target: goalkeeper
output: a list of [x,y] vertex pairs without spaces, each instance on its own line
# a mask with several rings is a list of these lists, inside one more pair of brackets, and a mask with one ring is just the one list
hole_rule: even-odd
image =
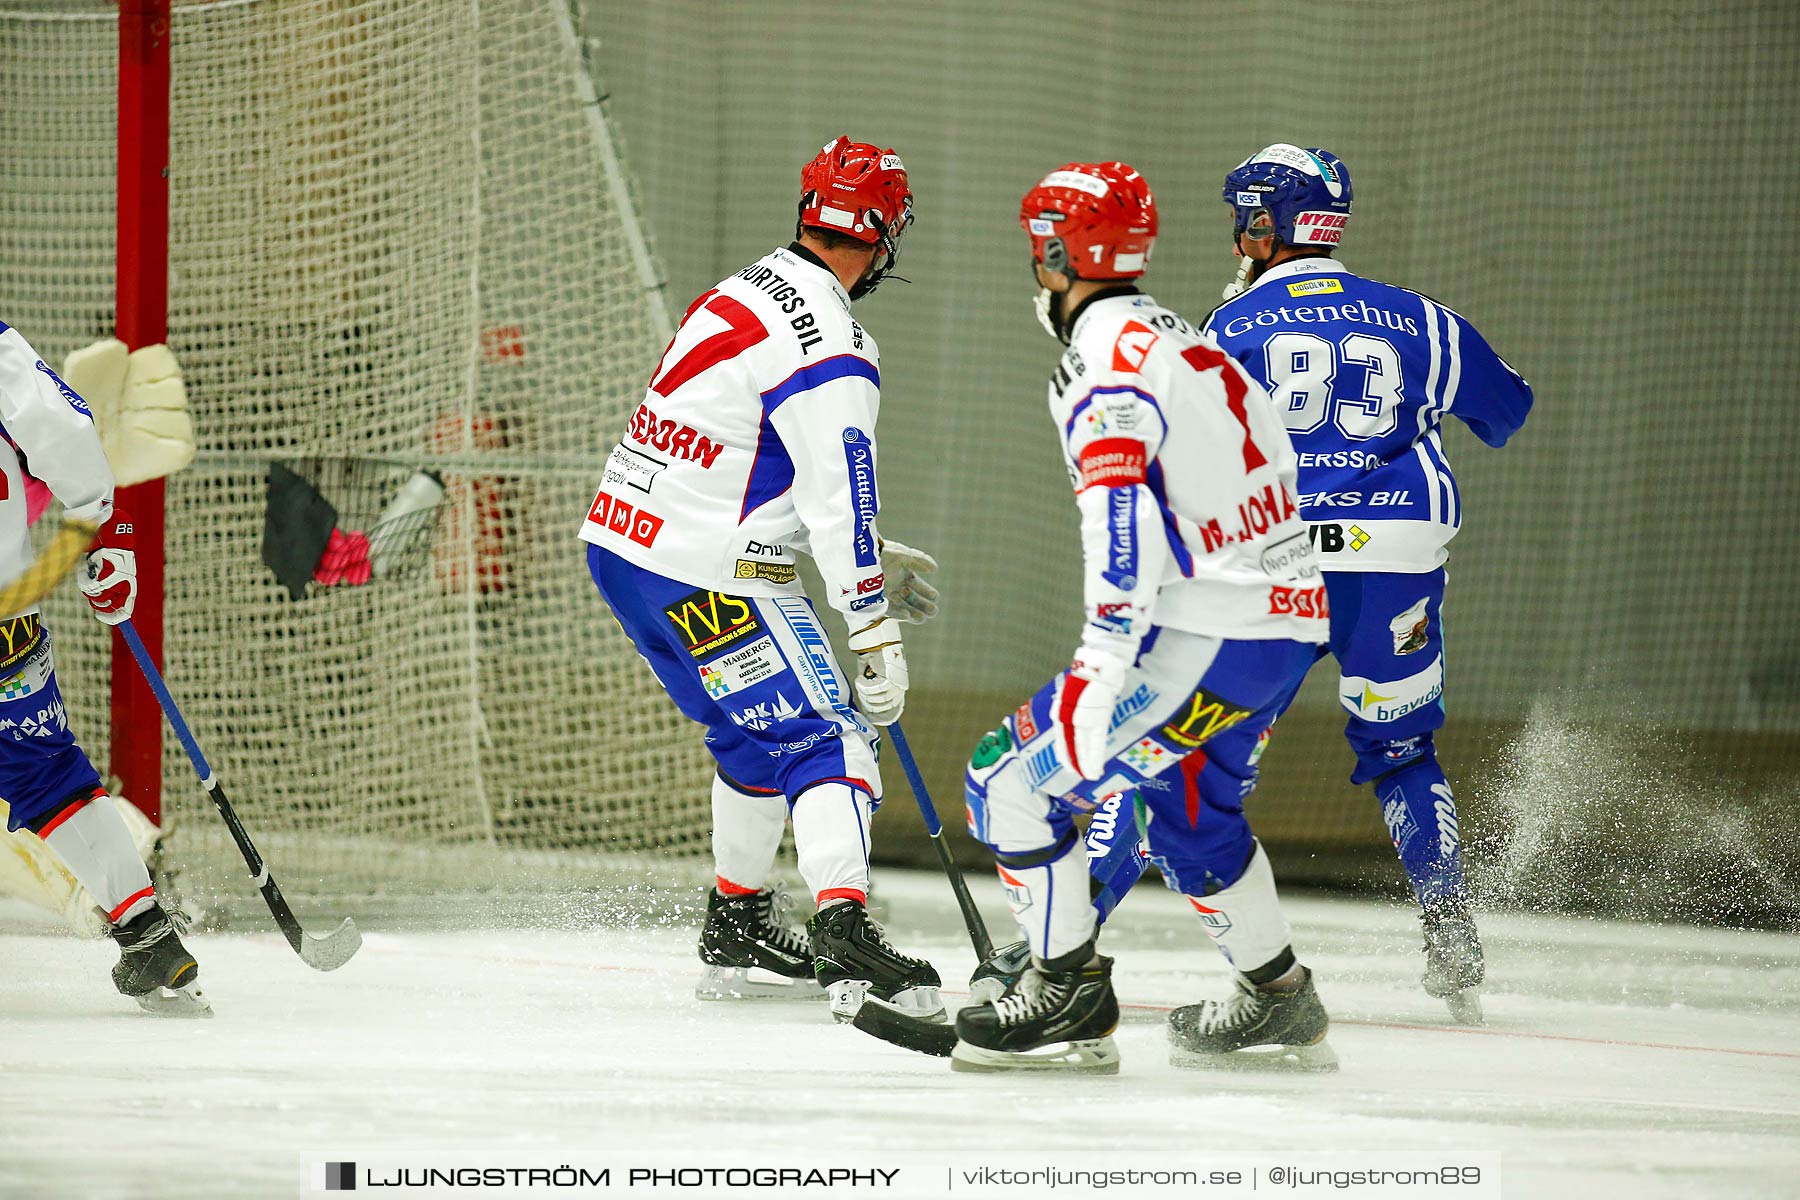
[[[0,420],[5,443],[0,449],[0,575],[7,579],[8,610],[0,618],[0,794],[8,800],[8,834],[26,830],[42,841],[94,899],[122,953],[112,981],[150,1012],[172,1015],[203,1015],[210,1011],[194,989],[199,967],[160,905],[136,840],[72,733],[54,670],[52,643],[36,604],[57,579],[36,583],[28,524],[52,495],[64,504],[65,521],[91,539],[82,589],[99,620],[112,626],[130,618],[138,590],[133,521],[114,501],[115,477],[86,401],[41,359],[20,333],[0,322]],[[193,450],[179,401],[180,382],[165,348],[138,361],[137,391],[173,395],[175,415],[161,425],[179,466]],[[104,344],[99,356],[113,365],[119,391],[131,390],[130,367],[121,343]],[[128,417],[118,432],[127,440],[144,430],[143,421]]]

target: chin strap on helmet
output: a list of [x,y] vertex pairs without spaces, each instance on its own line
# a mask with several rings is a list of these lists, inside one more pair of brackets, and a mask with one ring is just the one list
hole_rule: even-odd
[[[875,264],[848,292],[849,298],[854,301],[872,293],[880,283],[889,278],[899,282],[912,282],[893,273],[897,262],[899,234],[913,222],[910,204],[892,228],[871,211],[866,218],[878,231]],[[809,192],[802,196],[798,209],[801,219],[796,220],[795,239],[800,240],[807,228],[802,219],[814,194]]]
[[893,273],[897,263],[899,236],[912,221],[911,208],[909,204],[897,220],[890,225],[881,221],[877,214],[870,212],[868,218],[878,231],[877,254],[871,269],[848,293],[851,300],[857,300],[873,292],[880,283],[889,278],[902,282],[911,282]]

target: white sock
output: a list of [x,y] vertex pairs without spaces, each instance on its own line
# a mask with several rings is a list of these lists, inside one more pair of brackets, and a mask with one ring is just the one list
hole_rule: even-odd
[[149,875],[125,821],[107,796],[102,794],[61,815],[40,835],[103,909],[112,925],[122,924],[147,909],[156,900]]
[[867,794],[844,783],[826,782],[811,786],[796,799],[792,813],[799,870],[820,907],[835,899],[851,899],[865,904],[870,881],[868,868],[870,804]]
[[1061,858],[1043,866],[1024,868],[997,865],[996,869],[1016,921],[1027,940],[1034,956],[1043,961],[1067,955],[1096,937],[1097,915],[1090,899],[1085,855],[1074,851],[1081,845],[1078,840]]
[[786,798],[781,795],[753,795],[736,790],[715,774],[711,792],[713,824],[712,839],[717,879],[723,891],[756,892],[766,887],[787,819],[788,809]]
[[1292,931],[1280,908],[1272,868],[1259,841],[1250,862],[1238,882],[1210,896],[1188,896],[1191,905],[1198,911],[1206,928],[1228,961],[1240,972],[1253,971],[1274,961],[1292,944]]

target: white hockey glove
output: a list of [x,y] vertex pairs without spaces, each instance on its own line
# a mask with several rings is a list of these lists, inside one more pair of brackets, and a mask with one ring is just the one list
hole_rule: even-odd
[[892,616],[905,623],[922,624],[939,613],[939,592],[922,577],[938,570],[938,563],[932,556],[892,540],[884,539],[881,546],[880,561],[885,579],[884,592]]
[[72,352],[65,360],[62,378],[87,401],[118,486],[125,487],[163,477],[188,466],[195,454],[194,436],[179,365],[166,345],[158,344],[128,352],[123,341],[106,339]]
[[135,552],[135,529],[131,518],[115,504],[113,511],[98,531],[78,586],[102,623],[115,626],[132,617],[138,590],[137,563]]
[[1057,719],[1066,727],[1065,744],[1072,747],[1075,761],[1071,764],[1084,780],[1098,780],[1102,775],[1108,760],[1107,741],[1112,716],[1123,687],[1127,664],[1113,655],[1085,645],[1078,649],[1064,680],[1062,699],[1056,710]]
[[891,725],[901,717],[909,681],[899,622],[891,617],[884,617],[851,633],[848,640],[849,649],[858,656],[854,691],[864,714],[876,725]]

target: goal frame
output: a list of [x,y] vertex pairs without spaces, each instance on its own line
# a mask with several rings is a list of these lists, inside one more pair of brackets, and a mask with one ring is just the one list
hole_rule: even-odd
[[[168,290],[171,0],[119,0],[118,120],[117,129],[115,335],[133,350],[167,340]],[[124,796],[160,825],[162,809],[162,724],[156,700],[122,640],[111,638],[110,769]],[[163,666],[165,530],[165,485],[161,479],[121,489],[117,497],[133,518],[138,577],[133,623],[158,669]]]

